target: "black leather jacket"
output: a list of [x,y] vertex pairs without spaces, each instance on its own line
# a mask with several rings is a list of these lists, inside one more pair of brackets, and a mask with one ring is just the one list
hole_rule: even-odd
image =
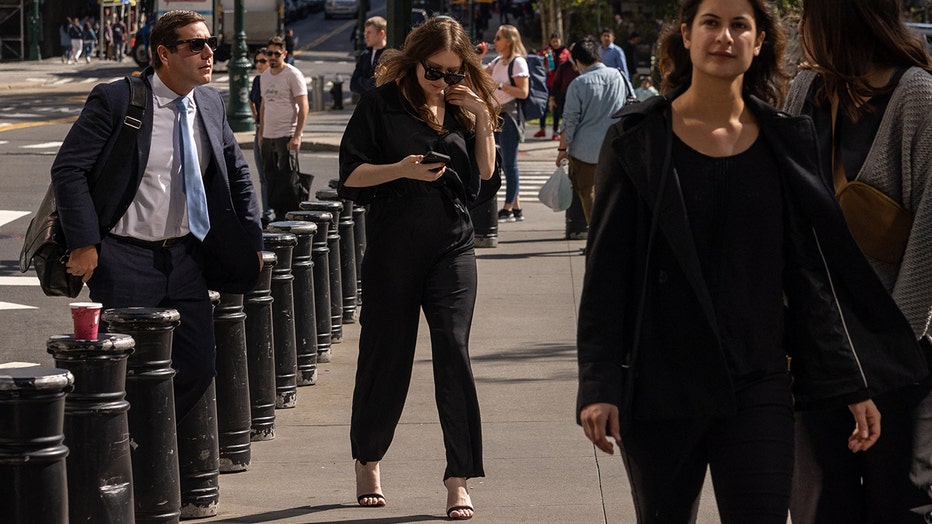
[[[622,409],[622,421],[728,415],[734,412],[734,389],[717,334],[715,312],[702,275],[671,155],[672,127],[669,106],[676,94],[626,106],[605,137],[599,160],[578,329],[579,390],[577,411],[594,402],[614,403]],[[917,383],[929,373],[907,322],[851,239],[834,195],[820,175],[814,128],[809,117],[791,117],[750,96],[746,102],[759,121],[762,136],[778,162],[784,180],[786,266],[783,278],[786,301],[784,348],[791,358],[797,408],[849,404],[901,386]]]

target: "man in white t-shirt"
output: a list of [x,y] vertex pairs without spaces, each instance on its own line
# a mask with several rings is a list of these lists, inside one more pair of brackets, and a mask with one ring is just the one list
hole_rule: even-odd
[[309,188],[299,175],[298,158],[302,136],[308,112],[308,101],[306,83],[302,72],[285,62],[287,55],[283,38],[276,36],[269,40],[266,53],[270,67],[260,77],[261,107],[262,115],[259,126],[264,171],[267,183],[268,199],[275,220],[283,220],[287,212],[297,210],[300,202],[307,199]]

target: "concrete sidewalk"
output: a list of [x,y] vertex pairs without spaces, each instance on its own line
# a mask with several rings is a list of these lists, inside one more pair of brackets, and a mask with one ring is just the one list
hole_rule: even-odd
[[[516,523],[547,521],[568,523],[635,522],[620,457],[596,453],[573,420],[576,389],[575,335],[576,309],[583,271],[582,242],[563,240],[563,217],[534,202],[526,204],[526,221],[501,225],[499,248],[478,250],[479,294],[471,340],[471,352],[482,411],[486,477],[468,481],[476,511],[475,522]],[[428,331],[422,321],[410,394],[392,447],[381,464],[383,487],[388,503],[383,509],[361,508],[356,505],[353,465],[348,438],[351,401],[359,325],[345,325],[343,343],[334,346],[332,363],[321,365],[319,384],[299,389],[297,408],[276,411],[276,440],[253,443],[250,471],[221,476],[220,513],[210,522],[356,522],[393,523],[445,520],[444,451],[433,394]]]

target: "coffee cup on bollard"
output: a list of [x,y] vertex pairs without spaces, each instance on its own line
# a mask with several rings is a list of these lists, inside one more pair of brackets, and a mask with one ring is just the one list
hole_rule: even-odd
[[98,336],[100,317],[102,307],[102,303],[86,302],[75,302],[69,304],[71,311],[74,327],[74,338],[77,340],[96,340]]

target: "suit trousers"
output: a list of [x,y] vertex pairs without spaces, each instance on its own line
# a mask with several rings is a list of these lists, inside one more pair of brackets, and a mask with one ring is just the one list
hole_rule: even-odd
[[175,401],[176,421],[180,422],[199,400],[215,376],[215,363],[216,355],[211,302],[203,273],[198,241],[192,236],[180,243],[168,248],[151,248],[125,242],[106,235],[100,245],[99,264],[88,283],[91,299],[103,304],[104,308],[147,307],[171,308],[179,311],[181,322],[174,330],[172,340],[172,367],[177,371],[173,381]]
[[364,462],[381,460],[390,446],[403,409],[411,378],[421,309],[429,326],[435,395],[448,463],[443,478],[483,476],[480,416],[477,396],[468,353],[468,342],[475,304],[477,279],[472,226],[468,212],[435,189],[429,192],[374,201],[367,216],[367,248],[362,263],[362,283],[366,296],[360,316],[361,327],[350,435],[353,457]]
[[639,524],[682,524],[695,522],[702,486],[709,467],[722,524],[786,524],[793,469],[793,414],[789,375],[781,373],[759,379],[736,389],[736,414],[727,417],[653,421],[635,420],[622,440],[621,449],[630,482]]
[[854,429],[853,417],[846,407],[825,410],[801,412],[797,416],[796,439],[796,468],[791,506],[793,524],[810,524],[843,522],[853,524],[876,524],[923,523],[925,518],[909,509],[929,504],[929,497],[911,483],[909,476],[913,452],[913,424],[912,409],[915,404],[915,393],[911,387],[878,395],[873,399],[881,414],[881,437],[869,450],[854,454],[847,449],[847,438]]

